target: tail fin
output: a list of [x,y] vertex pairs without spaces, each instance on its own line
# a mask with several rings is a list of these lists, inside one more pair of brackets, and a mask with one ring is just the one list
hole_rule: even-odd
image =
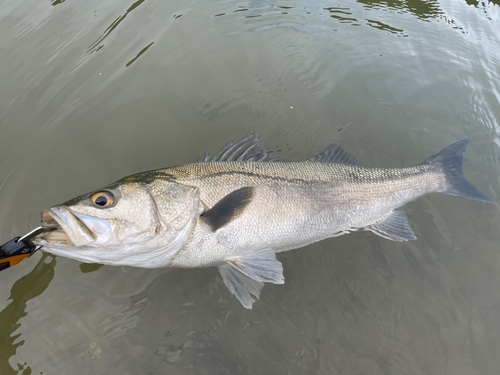
[[434,155],[425,160],[422,164],[434,165],[438,164],[442,165],[443,171],[446,176],[447,182],[446,186],[437,191],[440,193],[464,197],[490,203],[496,203],[487,197],[464,177],[462,169],[463,165],[463,156],[470,140],[464,139],[447,147],[437,154]]

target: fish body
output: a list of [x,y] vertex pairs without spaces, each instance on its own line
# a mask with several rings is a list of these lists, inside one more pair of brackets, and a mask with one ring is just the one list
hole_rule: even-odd
[[251,162],[223,162],[215,164],[193,164],[167,169],[166,173],[173,175],[178,183],[195,187],[199,192],[200,201],[207,207],[212,207],[232,192],[247,187],[253,187],[252,199],[245,208],[244,213],[221,228],[214,232],[202,216],[198,216],[192,233],[181,250],[172,260],[169,266],[180,267],[201,267],[218,265],[228,257],[266,250],[276,253],[302,247],[311,243],[367,227],[387,215],[395,209],[421,196],[434,191],[444,184],[444,179],[434,167],[429,165],[400,169],[372,169],[360,166],[313,162],[267,163]]
[[56,222],[62,229],[51,233],[38,241],[46,251],[88,262],[151,268],[162,267],[192,268],[217,266],[225,283],[246,308],[250,308],[265,282],[280,284],[284,282],[282,265],[276,258],[275,253],[302,247],[314,242],[359,230],[368,230],[387,239],[403,241],[416,239],[404,212],[397,208],[426,194],[436,192],[462,196],[486,202],[492,202],[464,178],[462,172],[463,157],[468,141],[457,142],[417,166],[405,168],[368,168],[334,143],[309,160],[300,162],[280,162],[261,148],[259,139],[250,135],[235,144],[229,143],[213,158],[206,156],[204,161],[130,176],[101,189],[45,211],[41,216],[47,224]]

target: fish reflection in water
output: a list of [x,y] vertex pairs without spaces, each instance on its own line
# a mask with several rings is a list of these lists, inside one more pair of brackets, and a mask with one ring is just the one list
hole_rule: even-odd
[[2,338],[0,341],[0,357],[2,360],[0,363],[0,371],[1,375],[17,374],[21,371],[26,374],[31,373],[30,367],[26,364],[22,364],[18,363],[18,368],[14,371],[7,360],[16,354],[17,348],[24,344],[24,340],[21,340],[21,333],[15,334],[20,326],[19,320],[27,315],[26,309],[28,301],[41,295],[49,286],[55,274],[54,269],[57,263],[56,258],[49,254],[44,254],[38,262],[32,271],[15,282],[12,288],[10,297],[11,303],[0,312],[0,323],[2,327]]

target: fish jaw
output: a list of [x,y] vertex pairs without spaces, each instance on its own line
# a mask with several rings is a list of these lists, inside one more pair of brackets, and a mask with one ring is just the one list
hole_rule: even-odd
[[113,237],[113,228],[108,220],[101,219],[94,217],[74,212],[74,214],[79,221],[83,223],[85,227],[89,229],[91,233],[95,238],[95,241],[91,242],[95,245],[105,244],[110,242]]
[[[99,235],[91,230],[96,227],[99,228],[99,225],[91,225],[92,222],[90,217],[81,218],[78,216],[86,216],[74,213],[65,206],[56,206],[46,210],[42,214],[42,223],[51,225],[55,222],[62,229],[50,232],[43,238],[45,242],[49,243],[54,242],[61,242],[71,244],[74,246],[79,247],[95,243],[99,241]],[[94,220],[97,221],[103,221],[99,219]]]

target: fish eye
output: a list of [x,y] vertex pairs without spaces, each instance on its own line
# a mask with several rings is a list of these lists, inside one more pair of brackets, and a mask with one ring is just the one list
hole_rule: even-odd
[[98,192],[92,195],[91,199],[95,206],[102,208],[108,207],[114,203],[114,198],[112,194],[106,191],[101,191],[103,192]]

